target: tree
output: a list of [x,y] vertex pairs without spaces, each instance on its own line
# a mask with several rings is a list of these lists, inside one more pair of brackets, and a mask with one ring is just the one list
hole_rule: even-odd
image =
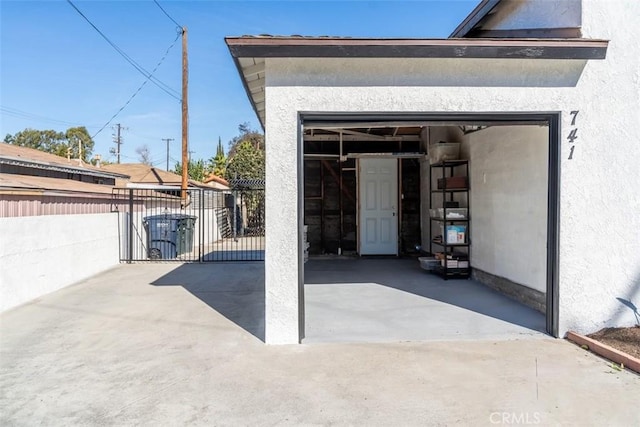
[[[239,125],[239,135],[233,138],[229,144],[230,148],[228,156],[225,156],[223,145],[219,136],[216,154],[207,161],[201,160],[190,160],[188,164],[188,175],[190,179],[203,182],[211,172],[218,176],[228,179],[264,179],[265,173],[264,135],[250,128],[247,122]],[[182,175],[182,163],[177,163],[174,168],[174,173]]]
[[68,129],[65,133],[65,137],[67,141],[67,146],[70,146],[71,158],[78,158],[78,151],[81,146],[82,152],[80,158],[86,162],[91,158],[95,144],[88,132],[85,126],[80,127],[73,127]]
[[[85,127],[73,127],[64,132],[58,132],[54,130],[37,130],[28,128],[13,135],[7,134],[4,139],[5,143],[17,145],[35,149],[64,157],[68,157],[76,159],[80,158],[86,162],[91,158],[94,146],[94,142]],[[80,155],[80,148],[83,150]]]
[[136,154],[138,154],[138,160],[142,163],[150,166],[152,165],[151,158],[151,154],[149,149],[147,145],[145,143],[144,145],[139,147],[135,150]]
[[[7,134],[5,138],[6,143],[27,147],[50,153],[59,155],[65,138],[63,133],[52,130],[47,130],[43,131],[31,129],[26,129],[13,135]],[[66,157],[66,147],[64,147],[65,155]]]
[[[187,173],[189,178],[196,181],[203,182],[207,177],[209,173],[205,165],[204,160],[201,159],[197,160],[189,160]],[[177,175],[182,175],[182,165],[179,161],[175,166],[174,171]]]
[[240,134],[232,139],[230,144],[229,157],[225,173],[225,179],[264,179],[265,171],[264,135],[254,130],[250,129],[248,123],[244,123],[238,126]]
[[224,152],[220,136],[219,138],[216,155],[209,160],[208,169],[216,175],[216,176],[223,177],[225,176],[226,168],[227,158]]
[[245,140],[236,145],[234,155],[228,163],[226,170],[226,179],[232,179],[236,178],[241,179],[264,179],[265,173],[265,157],[263,151],[255,148],[251,141]]

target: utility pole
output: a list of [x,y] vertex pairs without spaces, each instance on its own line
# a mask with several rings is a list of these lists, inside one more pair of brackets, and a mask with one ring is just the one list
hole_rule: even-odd
[[187,195],[188,171],[188,65],[187,42],[187,28],[182,26],[182,174],[181,197],[181,203],[184,208],[188,205]]
[[124,129],[119,123],[115,125],[116,133],[116,135],[114,135],[114,141],[116,144],[117,149],[116,147],[117,164],[120,164],[120,152],[121,154],[120,146],[122,143],[121,130]]
[[175,140],[171,138],[162,138],[163,141],[166,141],[166,170],[169,171],[169,157],[170,159],[169,152],[169,144],[172,140],[173,141]]

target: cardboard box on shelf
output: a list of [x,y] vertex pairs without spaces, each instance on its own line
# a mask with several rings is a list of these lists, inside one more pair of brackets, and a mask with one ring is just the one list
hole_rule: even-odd
[[446,225],[446,234],[444,231],[444,226],[441,225],[441,232],[444,238],[446,238],[446,244],[459,244],[466,243],[466,225]]
[[442,162],[442,161],[455,160],[459,159],[460,147],[460,143],[450,143],[441,141],[441,142],[434,144],[429,145],[429,152],[428,152],[430,164],[434,164]]
[[452,176],[454,177],[440,178],[437,181],[437,189],[466,189],[468,181],[466,176]]

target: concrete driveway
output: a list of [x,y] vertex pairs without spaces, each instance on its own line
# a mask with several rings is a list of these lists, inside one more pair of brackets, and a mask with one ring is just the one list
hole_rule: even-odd
[[370,344],[308,344],[289,346],[267,346],[258,338],[265,327],[261,324],[263,265],[258,263],[212,265],[122,265],[106,273],[0,315],[0,425],[448,425],[553,424],[576,425],[640,425],[640,376],[612,369],[608,363],[564,341],[544,338],[509,340],[479,340]]

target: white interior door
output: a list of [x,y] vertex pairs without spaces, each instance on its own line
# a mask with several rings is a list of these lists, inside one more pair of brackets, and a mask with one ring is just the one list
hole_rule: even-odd
[[398,221],[397,204],[398,200],[397,169],[397,159],[374,159],[364,158],[359,160],[359,215],[360,255],[398,255]]

